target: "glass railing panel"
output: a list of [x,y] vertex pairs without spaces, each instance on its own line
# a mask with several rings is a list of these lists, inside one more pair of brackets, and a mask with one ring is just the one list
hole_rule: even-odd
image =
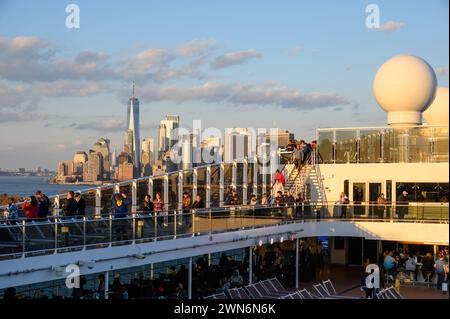
[[104,216],[101,218],[87,218],[83,223],[83,227],[85,230],[86,235],[85,240],[88,249],[100,248],[108,245],[110,241],[110,236],[112,239],[112,233],[110,233],[111,227],[109,216]]
[[183,171],[183,193],[187,193],[191,197],[192,201],[196,199],[193,199],[193,174],[192,170],[187,170],[189,171]]
[[169,240],[174,238],[175,233],[174,229],[175,229],[173,212],[169,214],[168,212],[160,212],[157,214],[156,221],[157,223],[156,228],[158,239],[159,240]]
[[243,203],[243,174],[244,164],[242,163],[237,163],[236,168],[236,190],[238,197],[238,201],[239,205],[245,204],[247,203]]
[[[43,254],[45,250],[46,251],[54,251],[54,250],[58,243],[55,242],[55,229],[53,224],[48,221],[39,221],[27,221],[25,227],[25,251],[28,253],[33,253],[37,251],[42,251]],[[59,242],[59,235],[57,239]]]
[[137,183],[137,195],[136,200],[137,210],[139,211],[144,202],[145,196],[148,195],[148,190],[149,192],[148,185],[148,179],[143,179],[145,180],[139,180]]
[[381,149],[382,151],[382,134],[381,130],[377,129],[371,130],[360,130],[359,163],[374,163],[381,162],[382,158]]
[[433,130],[433,141],[432,156],[433,162],[449,162],[449,127],[434,127]]
[[113,208],[112,199],[114,192],[114,186],[113,186],[106,188],[102,188],[101,193],[101,214],[103,215],[107,215],[112,212],[112,206]]
[[334,148],[334,133],[331,129],[330,131],[319,131],[318,134],[318,152],[319,162],[322,163],[333,163],[334,161],[333,146]]
[[115,246],[131,244],[134,239],[134,219],[129,217],[119,218],[114,216],[111,220],[112,230],[111,228],[112,234],[111,234],[114,247]]
[[4,221],[0,221],[0,261],[2,259],[1,255],[5,255],[18,254],[23,252],[23,227],[21,221],[12,221],[8,222]]
[[169,175],[168,180],[168,203],[166,203],[166,209],[171,210],[177,210],[178,208],[179,189],[178,180],[178,173],[173,173]]
[[[85,203],[85,216],[95,216],[96,208],[96,191],[97,190],[94,189],[84,192],[81,197],[84,199]],[[78,211],[76,215],[82,215],[82,211]]]
[[206,197],[206,182],[207,184],[206,175],[206,167],[201,167],[197,169],[197,195],[200,196],[200,197],[204,204],[205,203]]
[[162,175],[158,176],[153,178],[153,194],[152,199],[154,202],[158,193],[162,201],[164,200],[164,176]]
[[[75,247],[82,248],[85,244],[85,228],[82,219],[76,218],[59,218],[57,225],[57,245],[58,251],[63,252],[69,252]],[[47,229],[47,233],[50,241],[52,239],[50,236],[51,232],[56,228],[49,225]],[[41,231],[45,231],[44,230],[41,226]]]
[[249,204],[251,197],[252,194],[256,195],[254,191],[254,186],[256,182],[254,179],[254,173],[256,164],[255,163],[251,163],[249,162],[247,166],[247,201]]
[[336,130],[336,163],[356,163],[358,159],[357,156],[357,142],[358,144],[357,131],[355,130]]
[[213,207],[219,207],[220,203],[220,165],[215,165],[211,166],[211,192],[210,199],[211,201],[210,206]]
[[410,128],[408,131],[408,162],[432,162],[432,152],[431,154],[432,146],[432,129],[428,127],[417,127],[415,128]]

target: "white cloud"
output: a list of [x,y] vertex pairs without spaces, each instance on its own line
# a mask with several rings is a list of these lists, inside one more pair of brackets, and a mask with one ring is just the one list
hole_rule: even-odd
[[389,21],[380,25],[379,30],[380,31],[386,33],[390,33],[398,30],[403,28],[406,24],[402,22],[394,21]]
[[101,121],[93,121],[79,124],[71,125],[74,129],[81,130],[88,130],[100,132],[111,132],[124,131],[125,129],[125,122],[123,119],[113,118],[109,118]]
[[304,110],[342,105],[355,105],[352,101],[335,93],[319,92],[315,92],[302,94],[298,91],[281,86],[274,86],[273,83],[265,85],[239,84],[224,84],[213,82],[207,82],[201,85],[184,87],[173,85],[150,85],[140,88],[140,93],[142,100],[155,102],[156,101],[172,101],[178,103],[182,103],[188,101],[201,101],[207,103],[229,103],[237,106],[242,105],[275,106]]
[[301,54],[304,50],[304,48],[302,46],[298,45],[297,46],[290,48],[285,51],[286,55],[290,57],[295,57]]
[[258,53],[253,49],[249,49],[249,50],[237,52],[229,53],[216,57],[214,61],[210,63],[212,69],[220,69],[228,67],[245,63],[252,59],[261,58],[262,54]]

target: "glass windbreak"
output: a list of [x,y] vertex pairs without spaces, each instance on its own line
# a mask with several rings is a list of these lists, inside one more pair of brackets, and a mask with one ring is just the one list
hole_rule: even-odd
[[178,209],[178,193],[179,195],[178,186],[178,173],[173,173],[169,175],[168,182],[168,202],[166,206],[168,209],[173,210]]
[[397,201],[405,201],[402,195],[405,190],[407,193],[407,201],[414,202],[448,202],[449,190],[449,183],[397,183],[397,188],[396,193]]
[[244,168],[244,164],[242,163],[237,163],[236,168],[236,191],[238,195],[239,200],[239,204],[246,204],[244,203],[243,202],[243,179],[244,171],[243,173]]
[[220,203],[220,165],[214,165],[212,166],[211,167],[211,184],[210,207],[219,207]]
[[112,185],[111,187],[102,189],[101,192],[101,213],[104,214],[108,214],[112,212],[112,197],[114,193],[114,188]]
[[318,152],[319,162],[322,163],[333,163],[334,161],[334,132],[332,131],[319,131],[318,134]]
[[81,196],[82,200],[84,200],[85,204],[85,210],[83,215],[83,212],[78,212],[78,214],[87,216],[91,216],[95,215],[96,207],[96,190],[94,189],[88,191]]
[[250,199],[251,195],[255,193],[254,190],[255,181],[254,180],[254,169],[256,164],[252,163],[248,163],[247,170],[247,200],[250,201]]
[[207,171],[206,167],[202,167],[197,169],[197,195],[200,196],[201,199],[205,204],[206,200],[206,169]]
[[444,128],[433,128],[433,138],[432,157],[434,162],[449,162],[449,131],[448,126]]
[[164,176],[153,177],[153,198],[152,196],[153,202],[156,198],[156,196],[158,193],[162,201],[164,201]]
[[146,180],[139,180],[137,183],[137,196],[136,203],[138,212],[140,210],[142,205],[143,205],[145,196],[148,194],[148,179],[144,179]]
[[192,200],[193,192],[193,171],[191,170],[187,171],[184,171],[183,174],[183,193],[188,193]]
[[359,153],[359,163],[376,163],[381,161],[381,150],[382,144],[381,142],[382,138],[382,134],[380,130],[376,129],[372,130],[360,130]]
[[430,162],[432,159],[431,155],[432,137],[432,129],[424,127],[418,127],[416,128],[410,128],[408,131],[408,144],[407,148],[408,154],[408,162]]
[[232,176],[233,164],[229,164],[228,163],[224,164],[224,192],[225,196],[224,201],[225,199],[225,204],[227,204],[227,201],[226,200],[230,193],[231,193],[232,187]]
[[336,163],[355,163],[358,161],[357,154],[357,142],[358,144],[357,131],[355,130],[350,130],[346,131],[342,130],[338,130],[336,133]]

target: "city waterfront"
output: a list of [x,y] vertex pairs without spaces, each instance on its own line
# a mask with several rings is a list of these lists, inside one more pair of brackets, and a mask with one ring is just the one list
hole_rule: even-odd
[[34,194],[38,190],[40,190],[49,196],[54,195],[65,192],[69,190],[75,190],[73,191],[81,190],[95,186],[93,185],[75,185],[49,184],[47,180],[49,177],[37,176],[0,176],[0,194],[6,193],[11,195],[24,196],[28,196]]

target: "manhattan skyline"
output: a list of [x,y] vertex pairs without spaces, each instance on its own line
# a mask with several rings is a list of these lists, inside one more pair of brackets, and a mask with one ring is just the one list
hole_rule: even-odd
[[376,105],[372,90],[373,74],[386,59],[404,52],[425,58],[436,71],[439,86],[448,87],[448,1],[375,1],[380,8],[381,29],[368,29],[365,24],[367,1],[345,2],[321,1],[320,5],[298,1],[270,2],[261,3],[256,1],[216,3],[201,1],[186,3],[179,1],[157,2],[132,1],[126,4],[91,1],[75,1],[80,8],[80,29],[66,29],[65,24],[67,3],[12,1],[0,1],[0,168],[41,167],[54,169],[59,158],[70,158],[75,151],[87,149],[100,137],[111,138],[111,149],[122,150],[131,81],[136,81],[136,95],[140,102],[140,138],[157,137],[159,122],[166,114],[179,114],[183,127],[190,128],[193,120],[201,119],[203,128],[216,127],[222,130],[231,127],[278,127],[295,133],[296,137],[312,140],[317,127],[369,126],[386,124],[386,114]]

